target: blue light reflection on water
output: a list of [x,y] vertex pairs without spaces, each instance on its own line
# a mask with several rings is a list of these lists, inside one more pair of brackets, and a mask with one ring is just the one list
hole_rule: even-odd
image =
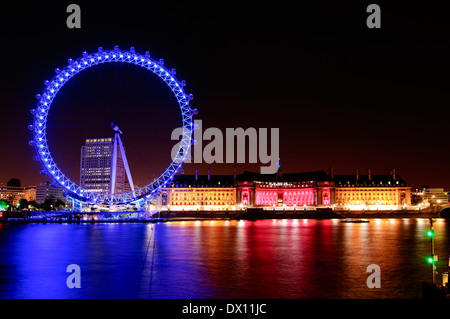
[[[431,269],[422,258],[429,254],[429,242],[422,233],[430,226],[426,219],[372,219],[368,224],[344,224],[336,220],[274,220],[244,221],[192,221],[155,224],[58,224],[0,225],[0,298],[376,298],[421,298],[421,282],[431,278]],[[448,239],[449,223],[441,218],[435,223],[436,241],[436,252],[439,256],[438,271],[447,271],[448,255],[450,244]],[[78,264],[81,269],[81,289],[69,289],[66,285],[67,274],[66,269],[69,264]],[[366,267],[374,263],[381,267],[382,288],[368,289]]]

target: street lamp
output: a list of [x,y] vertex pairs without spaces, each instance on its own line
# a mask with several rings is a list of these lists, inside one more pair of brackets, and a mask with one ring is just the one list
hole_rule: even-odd
[[434,221],[431,217],[430,220],[430,229],[425,232],[426,237],[430,238],[431,242],[431,256],[426,257],[426,259],[427,263],[432,265],[432,283],[434,286],[435,282],[436,262],[438,261],[438,257],[434,252],[434,238],[435,234],[433,226]]

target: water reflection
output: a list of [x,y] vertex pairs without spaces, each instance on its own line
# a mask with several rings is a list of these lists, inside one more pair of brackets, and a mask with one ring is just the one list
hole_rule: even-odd
[[[430,226],[427,219],[373,219],[368,223],[342,223],[338,220],[286,220],[232,221],[187,221],[158,224],[87,224],[74,225],[58,224],[0,225],[0,297],[5,298],[421,298],[421,282],[431,278],[431,267],[422,260],[429,254],[430,246],[423,233]],[[435,224],[436,252],[439,256],[437,271],[447,271],[449,244],[449,222],[439,218]],[[69,289],[66,285],[66,267],[74,262],[82,268],[82,289]],[[381,269],[381,289],[369,289],[365,283],[369,275],[366,271],[369,264],[378,264]]]

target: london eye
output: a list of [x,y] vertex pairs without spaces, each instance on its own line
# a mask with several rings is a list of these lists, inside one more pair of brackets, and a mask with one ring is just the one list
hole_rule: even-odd
[[[59,186],[65,190],[66,197],[72,201],[72,210],[77,211],[81,210],[82,205],[96,205],[101,204],[112,205],[136,204],[142,208],[157,195],[163,187],[167,187],[174,175],[182,171],[182,165],[189,155],[194,127],[193,117],[198,111],[190,107],[190,102],[193,98],[193,94],[187,94],[184,88],[187,82],[178,80],[175,76],[177,70],[166,68],[163,59],[156,60],[152,58],[148,52],[140,54],[132,47],[128,50],[123,50],[116,46],[111,50],[104,50],[100,46],[97,52],[90,53],[84,52],[81,57],[75,60],[68,59],[68,64],[61,69],[56,69],[53,78],[44,82],[45,88],[42,93],[36,95],[38,101],[36,107],[31,110],[33,117],[33,122],[29,127],[33,134],[33,138],[29,143],[35,148],[36,154],[35,158],[42,164],[41,174],[47,174]],[[49,112],[58,93],[75,76],[89,69],[97,72],[95,67],[104,64],[128,64],[136,66],[143,70],[152,74],[169,89],[176,102],[181,119],[181,127],[182,131],[176,154],[171,156],[171,160],[165,169],[143,186],[134,188],[121,137],[122,132],[118,124],[110,123],[114,133],[113,141],[114,149],[113,162],[119,154],[124,162],[130,188],[123,192],[115,192],[113,182],[108,192],[94,192],[90,191],[75,181],[64,169],[64,165],[56,160],[48,138],[48,125]],[[70,126],[69,120],[63,125]],[[116,175],[113,169],[112,179]]]

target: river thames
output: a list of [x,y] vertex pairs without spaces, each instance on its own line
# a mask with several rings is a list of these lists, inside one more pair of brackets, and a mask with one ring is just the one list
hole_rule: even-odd
[[[431,280],[431,267],[424,259],[430,255],[430,240],[423,234],[429,227],[429,219],[369,219],[370,223],[342,223],[337,219],[306,219],[286,220],[227,221],[222,220],[183,221],[149,224],[142,223],[80,224],[0,224],[0,298],[114,298],[203,299],[230,298],[325,299],[407,299],[422,298],[422,282]],[[448,272],[450,222],[445,219],[437,219],[435,223],[435,253],[439,255],[437,271]],[[379,265],[381,273],[381,288],[367,287],[367,267],[372,264]],[[73,263],[79,266],[81,287],[69,289],[65,282],[70,274],[66,268]]]

